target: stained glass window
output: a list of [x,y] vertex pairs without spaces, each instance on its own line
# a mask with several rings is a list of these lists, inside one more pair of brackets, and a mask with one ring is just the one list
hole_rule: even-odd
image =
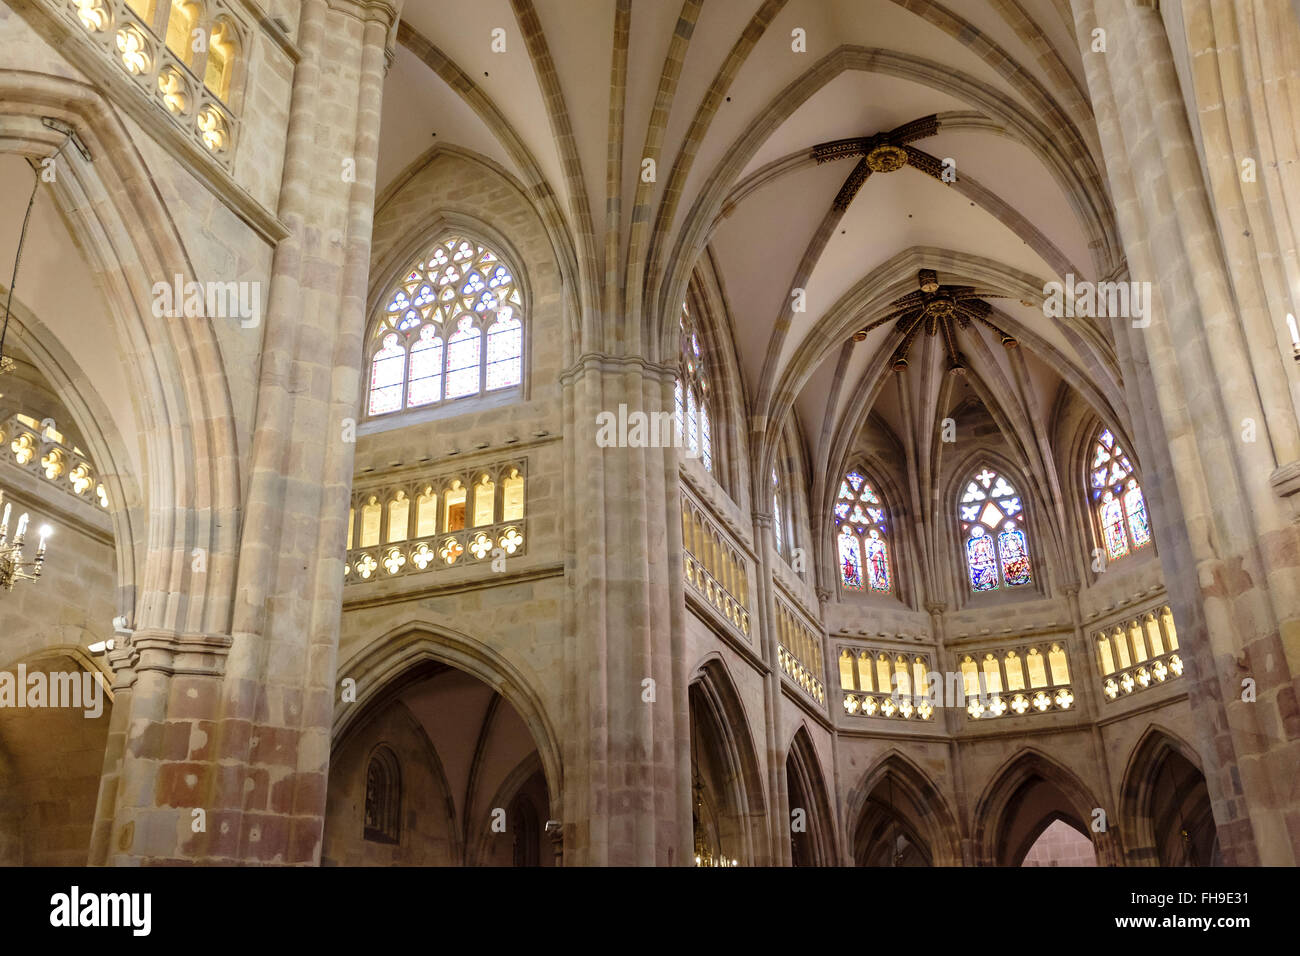
[[692,457],[699,457],[707,470],[712,471],[713,456],[709,401],[709,385],[706,373],[701,339],[687,304],[683,303],[679,319],[680,341],[680,371],[675,390],[675,416],[679,441]]
[[993,591],[1003,586],[1017,587],[1029,584],[1033,581],[1030,553],[1024,523],[1023,503],[1017,491],[1007,478],[985,465],[965,485],[958,504],[958,516],[963,537],[968,579],[972,590],[976,592]]
[[510,270],[491,249],[461,236],[446,236],[412,264],[386,300],[373,333],[368,413],[373,416],[517,386],[522,382],[523,330],[521,293]]
[[[833,511],[840,556],[840,577],[845,589],[886,593],[892,592],[892,572],[886,510],[882,498],[861,470],[853,469],[844,475],[839,487]],[[855,559],[851,568],[845,554],[852,554]]]
[[1102,426],[1093,444],[1089,468],[1089,489],[1093,508],[1108,559],[1118,559],[1151,542],[1151,533],[1146,505],[1133,463],[1110,430]]

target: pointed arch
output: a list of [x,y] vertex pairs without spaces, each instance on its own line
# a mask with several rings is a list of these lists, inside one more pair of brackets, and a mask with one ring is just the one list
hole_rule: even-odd
[[798,834],[791,830],[792,856],[796,865],[829,866],[838,864],[837,842],[835,831],[835,819],[817,754],[806,725],[801,723],[787,747],[786,776],[790,810],[803,809],[805,813],[805,830]]
[[336,706],[331,733],[331,750],[337,750],[352,731],[363,725],[372,710],[401,688],[421,682],[436,665],[448,665],[473,676],[501,695],[519,714],[530,733],[542,763],[551,806],[559,814],[562,790],[562,764],[557,736],[540,697],[522,673],[491,646],[462,632],[422,620],[410,620],[387,632],[349,660],[338,665],[339,679],[350,678],[356,681],[356,702]]
[[1125,767],[1120,794],[1120,819],[1123,825],[1126,861],[1130,865],[1162,866],[1177,865],[1212,865],[1218,861],[1218,837],[1200,755],[1180,737],[1162,726],[1153,723],[1146,729],[1133,750]]
[[959,827],[948,801],[922,769],[902,751],[892,749],[879,757],[850,791],[845,802],[845,821],[849,828],[850,851],[856,866],[876,865],[883,850],[892,865],[901,835],[913,849],[908,851],[910,861],[924,865],[955,866],[961,863]]
[[767,805],[757,753],[743,703],[722,657],[715,652],[697,668],[688,684],[688,702],[692,723],[691,734],[699,749],[702,782],[712,790],[711,798],[715,804],[722,851],[745,865],[763,865],[769,862],[767,839]]
[[[159,277],[197,278],[180,233],[122,117],[91,85],[51,75],[0,69],[0,104],[8,126],[7,149],[38,162],[62,146],[64,137],[41,124],[41,116],[54,117],[76,129],[95,159],[87,163],[74,148],[62,150],[57,180],[49,187],[102,291],[107,315],[119,338],[123,365],[135,399],[135,424],[148,482],[141,482],[140,514],[150,527],[133,542],[139,550],[133,593],[122,592],[121,601],[135,630],[219,634],[229,631],[232,602],[224,583],[234,580],[238,540],[225,529],[238,528],[242,494],[234,406],[223,352],[213,322],[154,322],[153,290]],[[272,242],[284,236],[284,225],[267,219],[256,203],[232,198],[231,210],[258,236]],[[196,547],[207,553],[206,570],[196,571],[188,557]]]
[[1102,832],[1093,832],[1094,809],[1107,809],[1076,775],[1037,749],[1025,748],[1008,759],[986,785],[974,808],[972,836],[979,865],[1017,866],[1046,827],[1059,818],[1090,838],[1096,851],[1098,865],[1116,865],[1120,862],[1118,845],[1111,827]]

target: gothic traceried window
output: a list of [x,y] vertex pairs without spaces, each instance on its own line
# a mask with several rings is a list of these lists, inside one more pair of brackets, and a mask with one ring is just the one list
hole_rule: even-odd
[[887,515],[883,500],[862,472],[855,469],[848,472],[841,480],[834,507],[841,584],[849,590],[885,593],[892,591],[892,577]]
[[680,371],[675,390],[675,416],[677,429],[682,445],[691,457],[699,457],[707,470],[712,471],[713,455],[708,383],[701,339],[687,304],[683,303],[679,318],[680,338]]
[[517,283],[509,268],[494,251],[470,239],[455,234],[441,239],[431,250],[412,263],[386,301],[371,339],[367,411],[372,417],[519,386],[522,380],[523,342],[522,297]]
[[364,839],[376,842],[398,843],[400,834],[400,810],[401,796],[400,769],[395,754],[386,747],[381,747],[374,752],[367,766],[364,811]]
[[1093,443],[1089,467],[1089,482],[1092,505],[1108,560],[1114,560],[1123,557],[1150,542],[1151,532],[1146,504],[1133,464],[1111,431],[1103,427]]
[[992,591],[1002,586],[1011,588],[1030,584],[1033,580],[1021,497],[1007,478],[984,465],[965,485],[959,500],[958,512],[969,585],[974,592]]

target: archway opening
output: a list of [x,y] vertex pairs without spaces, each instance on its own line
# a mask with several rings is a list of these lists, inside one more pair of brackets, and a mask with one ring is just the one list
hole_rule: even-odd
[[938,806],[939,797],[927,780],[896,756],[889,759],[866,794],[853,831],[852,844],[855,865],[867,867],[932,866],[944,856],[942,848],[934,844],[940,838],[948,814]]
[[[1040,855],[1062,851],[1068,844],[1072,855],[1079,850],[1077,843],[1060,829],[1051,830],[1059,822],[1073,833],[1088,841],[1093,850],[1093,865],[1096,865],[1096,854],[1086,824],[1065,792],[1049,778],[1037,772],[1030,772],[1019,785],[1006,803],[1000,818],[1000,831],[997,836],[994,864],[1001,866],[1025,866],[1032,849],[1046,836],[1047,841],[1037,848]],[[1081,865],[1059,862],[1047,865]]]
[[1151,785],[1149,815],[1154,834],[1157,857],[1161,866],[1208,866],[1221,865],[1217,833],[1205,778],[1195,766],[1179,753],[1168,749],[1154,771]]
[[886,794],[883,798],[874,793],[865,805],[854,834],[854,857],[856,866],[869,867],[927,867],[933,865],[932,850],[909,813],[890,801]]
[[1095,867],[1097,863],[1096,852],[1090,839],[1063,819],[1056,819],[1049,823],[1030,847],[1021,863],[1022,867],[1065,866]]
[[705,681],[697,681],[689,690],[692,829],[692,853],[695,865],[705,867],[727,867],[750,863],[750,842],[747,838],[748,812],[743,773],[720,698]]
[[812,814],[811,802],[795,763],[793,752],[787,759],[786,773],[788,801],[792,814],[801,814],[799,819],[792,819],[790,828],[791,850],[792,866],[814,866],[819,864],[815,842],[816,835],[810,829],[810,818]]
[[85,866],[87,861],[112,708],[103,676],[66,654],[54,653],[5,668],[0,678],[0,784],[0,865],[51,866]]
[[495,689],[469,673],[441,662],[425,660],[406,671],[365,703],[366,710],[336,744],[331,758],[322,859],[324,865],[419,865],[552,866],[557,860],[545,833],[552,807],[537,743],[519,711]]

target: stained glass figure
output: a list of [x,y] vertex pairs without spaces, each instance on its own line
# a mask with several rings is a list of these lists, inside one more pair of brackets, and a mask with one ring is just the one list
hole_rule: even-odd
[[863,590],[861,571],[862,562],[859,540],[846,525],[837,539],[840,559],[840,570],[842,582],[847,589],[859,591]]
[[868,535],[866,541],[866,565],[871,589],[875,591],[888,592],[891,588],[887,549],[887,545],[877,530],[871,530]]
[[1124,514],[1123,507],[1112,491],[1107,491],[1103,497],[1100,512],[1103,536],[1108,555],[1112,560],[1122,557],[1130,553],[1124,526]]
[[973,590],[978,592],[997,589],[999,585],[997,564],[992,537],[988,535],[982,525],[975,525],[966,543],[967,561],[970,583]]
[[998,549],[1004,580],[1009,588],[1030,583],[1032,579],[1024,532],[1012,522],[1008,522],[998,536]]

